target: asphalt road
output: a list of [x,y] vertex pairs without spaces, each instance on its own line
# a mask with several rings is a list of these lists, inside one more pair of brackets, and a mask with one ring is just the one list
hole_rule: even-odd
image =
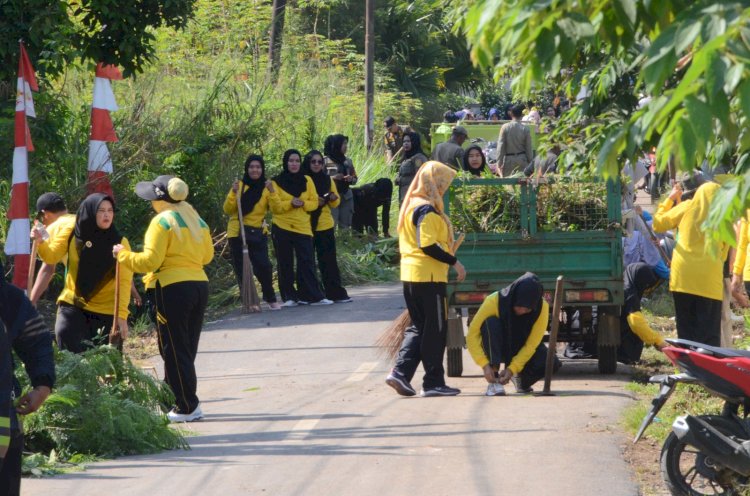
[[[618,431],[619,413],[631,400],[624,388],[626,375],[598,376],[595,362],[567,362],[553,383],[554,397],[509,394],[505,397],[484,397],[486,384],[479,370],[464,351],[464,377],[447,380],[449,385],[462,388],[462,395],[450,398],[402,398],[383,383],[389,367],[379,356],[372,343],[387,323],[404,308],[399,285],[382,285],[351,289],[355,302],[324,307],[301,307],[247,316],[233,315],[205,327],[198,356],[199,393],[206,420],[187,425],[191,450],[122,458],[93,464],[82,472],[42,479],[24,480],[22,495],[280,495],[556,495],[586,495],[631,496],[639,493],[619,449],[626,440]],[[412,383],[419,389],[421,371]]]

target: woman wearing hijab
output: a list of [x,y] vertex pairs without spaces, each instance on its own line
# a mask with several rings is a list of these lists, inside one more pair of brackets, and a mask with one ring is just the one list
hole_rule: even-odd
[[411,132],[404,135],[403,142],[404,159],[400,165],[397,177],[394,182],[399,188],[399,204],[402,204],[407,191],[415,176],[420,167],[428,160],[421,147],[421,142],[420,135],[415,132]]
[[459,282],[465,278],[465,269],[452,252],[454,241],[452,227],[443,207],[443,196],[457,173],[449,167],[436,161],[429,161],[421,167],[409,188],[399,213],[398,227],[401,274],[405,301],[412,324],[406,330],[395,366],[385,380],[401,396],[414,396],[416,392],[410,383],[421,361],[425,371],[421,393],[422,397],[458,395],[460,390],[445,385],[443,362],[446,343],[447,319],[446,293],[449,267],[454,267]]
[[334,223],[331,214],[331,208],[338,206],[340,201],[334,181],[328,175],[324,167],[324,156],[317,150],[312,150],[306,156],[302,164],[303,172],[313,180],[318,200],[318,207],[310,215],[315,250],[326,299],[339,303],[346,303],[352,301],[346,290],[342,285],[340,272],[337,261]]
[[634,363],[640,360],[644,344],[652,345],[660,350],[667,345],[663,337],[656,331],[651,328],[641,312],[641,299],[655,289],[660,283],[660,279],[648,264],[639,262],[628,265],[625,270],[624,277],[624,302],[621,313],[621,343],[618,350],[618,361],[628,364]]
[[[38,254],[45,263],[52,265],[61,262],[67,254],[67,267],[64,288],[57,300],[58,308],[55,326],[55,334],[58,347],[76,353],[84,352],[94,341],[101,341],[105,343],[113,323],[115,303],[115,260],[112,256],[112,248],[116,245],[129,246],[127,239],[121,236],[114,224],[114,201],[111,196],[95,192],[82,202],[76,214],[75,223],[62,225],[46,242],[38,231],[31,230],[38,242]],[[121,266],[119,288],[119,308],[117,318],[119,337],[113,341],[120,350],[128,332],[127,320],[130,291],[133,275],[129,268]]]
[[272,235],[277,260],[278,280],[279,288],[284,307],[292,307],[300,304],[326,305],[334,303],[325,297],[321,291],[315,272],[315,264],[313,250],[313,232],[311,226],[311,213],[318,209],[319,201],[313,180],[301,171],[301,153],[294,149],[288,149],[283,156],[283,171],[267,183],[271,208],[273,216]]
[[485,156],[480,146],[476,145],[469,146],[464,153],[462,166],[463,170],[468,172],[474,176],[480,177],[488,170]]
[[[517,393],[529,393],[533,384],[544,376],[546,363],[547,348],[542,342],[547,327],[549,316],[549,306],[543,297],[543,287],[535,274],[527,272],[505,288],[486,297],[470,325],[467,337],[467,346],[473,359],[483,370],[485,379],[489,383],[486,396],[504,396],[505,392],[503,385],[512,380]],[[561,365],[559,360],[555,357],[555,372]],[[498,374],[501,362],[505,364],[504,370]]]
[[346,155],[348,144],[348,137],[340,134],[336,134],[327,136],[324,145],[324,151],[326,158],[326,168],[330,176],[334,179],[340,198],[340,202],[339,206],[335,208],[331,208],[331,214],[335,225],[341,229],[350,229],[352,224],[353,206],[353,194],[349,187],[357,183],[358,179],[352,162]]
[[152,181],[140,182],[136,185],[135,192],[141,198],[149,201],[157,214],[151,221],[146,232],[142,252],[132,252],[126,247],[117,244],[112,251],[123,268],[140,273],[148,273],[144,278],[153,289],[155,298],[160,352],[165,364],[165,380],[175,395],[176,405],[167,415],[171,422],[188,422],[201,419],[203,415],[197,393],[197,379],[194,362],[197,353],[208,296],[208,279],[203,268],[212,260],[214,253],[211,235],[207,225],[192,206],[186,201],[189,191],[188,185],[178,177],[164,175]]
[[272,265],[268,255],[268,238],[263,226],[264,219],[269,209],[269,199],[270,193],[266,187],[265,166],[264,159],[260,155],[250,154],[245,163],[244,174],[241,181],[235,181],[227,196],[222,209],[229,217],[227,228],[227,237],[229,242],[235,273],[240,287],[242,283],[243,259],[242,237],[240,231],[240,223],[237,204],[237,194],[239,193],[243,216],[242,223],[245,233],[248,251],[254,274],[261,286],[264,300],[268,303],[271,310],[280,310],[282,306],[277,302],[272,280]]

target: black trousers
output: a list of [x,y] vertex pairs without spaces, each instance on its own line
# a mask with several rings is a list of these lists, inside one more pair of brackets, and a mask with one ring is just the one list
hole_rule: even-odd
[[678,338],[694,341],[714,346],[720,346],[722,301],[680,292],[672,292],[675,306],[675,316]]
[[197,353],[204,315],[208,297],[208,283],[204,281],[184,281],[162,287],[158,282],[155,291],[157,314],[157,329],[159,340],[159,350],[165,364],[165,380],[175,395],[177,412],[185,414],[193,412],[200,402],[197,396],[197,378],[194,364]]
[[[480,328],[482,340],[482,347],[492,366],[497,367],[503,362],[502,356],[501,337],[501,328],[500,319],[496,317],[489,317],[482,324]],[[521,380],[521,387],[526,388],[530,387],[545,376],[546,360],[548,349],[544,343],[540,343],[537,347],[534,353],[525,365],[523,369],[518,375]],[[561,363],[557,357],[555,357],[553,371],[556,372],[561,367]],[[506,367],[510,364],[506,362]]]
[[[315,273],[315,266],[312,236],[305,235],[285,230],[275,225],[272,228],[272,238],[277,259],[278,283],[281,297],[284,302],[290,300],[297,301],[316,302],[322,300],[324,296],[320,289],[318,280]],[[296,259],[296,274],[295,271],[295,257]]]
[[316,231],[314,234],[314,243],[318,265],[321,276],[321,280],[326,298],[334,301],[348,298],[348,294],[346,290],[342,285],[339,267],[337,262],[336,243],[334,231],[336,230],[333,228],[323,231]]
[[[268,237],[259,230],[245,226],[249,258],[252,265],[254,275],[260,284],[263,296],[263,300],[269,303],[276,302],[276,295],[273,287],[272,276],[273,268],[268,253]],[[238,284],[241,289],[242,281],[243,265],[242,240],[241,236],[229,238],[229,243],[233,266],[237,278]]]
[[17,429],[13,429],[11,432],[10,444],[5,457],[0,463],[0,495],[15,496],[19,496],[20,492],[22,463],[22,457],[24,442],[23,433]]
[[[61,301],[58,307],[55,325],[55,336],[59,348],[76,353],[80,353],[95,346],[109,343],[109,335],[113,322],[113,316],[90,312]],[[112,344],[122,351],[122,341],[118,339]]]
[[421,361],[424,367],[423,388],[427,389],[445,385],[443,359],[446,345],[447,321],[446,283],[418,282],[403,282],[403,288],[405,301],[412,323],[405,331],[403,341],[394,367],[411,381]]

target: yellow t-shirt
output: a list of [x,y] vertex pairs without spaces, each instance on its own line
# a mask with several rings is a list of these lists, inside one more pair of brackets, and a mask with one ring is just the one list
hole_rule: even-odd
[[448,227],[444,219],[437,213],[432,211],[423,216],[418,226],[413,223],[414,208],[406,213],[408,214],[402,230],[399,234],[399,241],[401,280],[409,282],[447,282],[449,265],[434,258],[424,253],[422,248],[436,244],[444,251],[452,255],[452,247]]
[[[162,287],[175,283],[187,281],[208,281],[203,266],[209,263],[214,255],[213,245],[209,229],[203,220],[200,221],[202,234],[201,239],[196,240],[177,212],[167,210],[156,215],[151,221],[145,235],[143,252],[132,252],[126,249],[119,252],[118,260],[122,265],[137,273],[149,273],[145,279],[146,287],[153,287],[157,280]],[[171,215],[175,216],[180,230],[180,236],[176,233],[167,219]]]
[[[499,293],[495,292],[486,297],[470,324],[467,339],[467,347],[474,361],[482,368],[490,362],[485,354],[482,344],[481,327],[485,320],[491,317],[500,317],[498,303]],[[549,317],[549,304],[542,298],[542,308],[539,316],[534,324],[526,341],[507,367],[514,374],[519,374],[533,355],[543,338],[546,331]]]
[[[72,223],[68,220],[58,226],[54,233],[47,241],[38,245],[38,252],[43,261],[48,264],[53,265],[60,262],[67,256],[67,261],[64,287],[57,300],[58,303],[62,302],[82,308],[87,311],[107,315],[113,315],[114,309],[115,277],[102,286],[100,290],[93,295],[89,301],[81,300],[76,301],[76,285],[79,263],[79,255],[75,245],[75,239],[72,235],[75,224],[75,216],[72,216]],[[120,270],[119,301],[118,314],[120,318],[126,319],[129,315],[128,306],[133,273],[130,269],[121,265]],[[127,239],[123,237],[121,243],[126,249],[130,247]]]
[[653,231],[662,232],[677,228],[676,245],[672,255],[670,282],[670,291],[681,292],[716,300],[723,300],[723,264],[729,248],[723,243],[716,247],[716,254],[712,254],[705,248],[706,238],[701,228],[708,215],[711,200],[720,187],[717,183],[707,183],[698,188],[693,199],[682,202],[675,206],[673,201],[668,199],[660,204],[653,220]]
[[733,274],[742,275],[745,282],[750,282],[750,263],[747,262],[748,258],[748,251],[750,247],[748,231],[750,212],[749,210],[747,216],[741,220],[740,232],[736,254],[733,267]]
[[305,235],[312,236],[312,230],[310,220],[310,212],[314,211],[318,206],[318,198],[314,184],[310,177],[305,176],[307,185],[305,191],[300,195],[300,199],[304,202],[304,206],[297,208],[293,207],[291,203],[293,196],[284,190],[273,180],[274,192],[269,195],[271,209],[273,216],[272,220],[273,224],[285,230]]
[[335,225],[331,212],[331,208],[335,208],[338,207],[341,201],[334,181],[331,178],[331,187],[330,191],[338,197],[334,202],[329,202],[323,206],[315,231],[318,232],[333,229]]
[[[243,225],[260,229],[269,207],[269,200],[270,192],[264,187],[259,201],[253,207],[252,212],[243,212]],[[229,217],[227,228],[227,237],[232,238],[240,235],[237,201],[237,196],[232,189],[230,189],[223,206],[223,210]],[[240,181],[239,186],[242,193],[249,188]]]

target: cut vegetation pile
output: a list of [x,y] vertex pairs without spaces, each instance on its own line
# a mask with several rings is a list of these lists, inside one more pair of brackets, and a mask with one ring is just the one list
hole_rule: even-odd
[[[537,230],[542,232],[559,231],[569,232],[591,230],[605,230],[608,226],[606,194],[606,183],[587,180],[566,180],[537,186],[536,194]],[[521,220],[522,204],[527,200],[522,195],[522,186],[496,185],[481,186],[467,185],[457,189],[451,199],[450,208],[450,216],[455,232],[509,233],[518,233],[521,228]]]

